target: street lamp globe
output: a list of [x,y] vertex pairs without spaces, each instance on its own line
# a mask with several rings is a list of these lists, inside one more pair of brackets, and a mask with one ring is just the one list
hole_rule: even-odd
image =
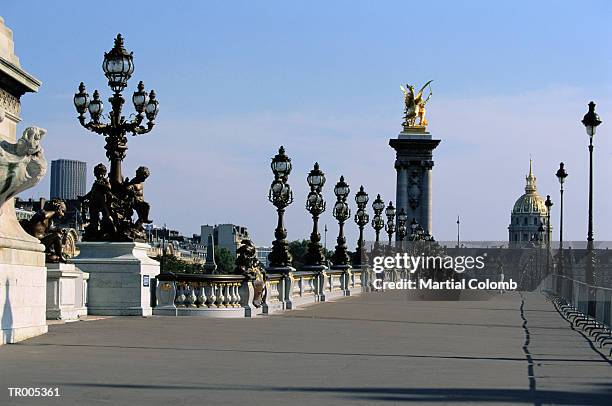
[[307,181],[312,190],[320,190],[324,186],[326,179],[323,172],[320,169],[318,162],[315,163],[313,168],[310,172],[307,177]]
[[350,190],[349,186],[345,181],[343,176],[341,176],[339,182],[335,185],[334,189],[334,193],[337,197],[339,199],[346,199],[346,198],[350,192]]
[[418,229],[418,224],[415,218],[414,217],[410,225],[413,234],[417,233],[416,232],[417,227]]
[[558,179],[560,184],[563,185],[565,180],[565,179],[568,175],[564,168],[564,164],[565,163],[561,162],[559,168],[560,169],[556,172],[556,176]]
[[381,198],[380,194],[378,194],[372,205],[372,207],[375,213],[382,213],[385,207],[384,201]]
[[85,86],[82,81],[79,86],[79,92],[74,95],[73,101],[76,109],[79,114],[84,114],[89,106],[89,95],[85,91]]
[[281,146],[277,155],[274,156],[271,163],[271,168],[273,172],[276,177],[283,178],[287,177],[290,173],[292,168],[291,161],[287,155],[285,154],[285,150],[283,146]]
[[132,99],[135,109],[138,113],[143,113],[147,99],[147,95],[144,89],[144,85],[142,81],[140,81],[137,88],[137,91],[133,93]]
[[407,221],[407,217],[408,217],[406,213],[405,212],[404,208],[402,208],[399,213],[398,216],[398,222],[400,223],[404,223]]
[[595,112],[595,108],[596,104],[592,101],[588,104],[589,110],[585,115],[582,120],[582,122],[586,128],[587,134],[591,137],[595,135],[597,126],[601,124],[600,116]]
[[127,86],[127,82],[130,78],[134,70],[133,57],[133,52],[128,53],[124,46],[123,37],[119,33],[115,40],[114,46],[112,50],[105,54],[103,64],[102,66],[110,88],[117,93],[119,93]]
[[333,211],[333,215],[336,219],[341,220],[346,220],[350,215],[349,207],[348,206],[345,202],[341,201],[337,201],[334,206]]
[[159,103],[156,99],[156,95],[153,89],[150,93],[149,96],[149,100],[146,106],[145,111],[148,120],[152,122],[154,121],[159,111]]
[[553,203],[550,198],[550,194],[549,196],[548,194],[545,202],[545,205],[550,212],[550,209],[553,205]]
[[390,219],[395,218],[396,210],[392,202],[389,202],[389,204],[386,209],[385,212],[386,216]]
[[94,122],[98,121],[102,113],[103,109],[103,104],[100,98],[99,92],[95,89],[93,96],[93,100],[90,101],[88,105],[88,109],[91,116]]
[[368,204],[369,198],[368,194],[364,191],[364,187],[362,186],[361,186],[359,191],[356,193],[355,198],[356,203],[358,207],[363,208]]

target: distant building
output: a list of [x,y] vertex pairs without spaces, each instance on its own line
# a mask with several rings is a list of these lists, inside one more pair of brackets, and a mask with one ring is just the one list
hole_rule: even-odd
[[[80,236],[84,229],[82,220],[80,202],[75,199],[66,199],[64,201],[66,205],[66,211],[64,217],[60,220],[55,221],[56,225],[62,228],[74,228]],[[26,200],[16,197],[15,200],[15,208],[18,219],[26,218],[27,216],[31,217],[35,213],[43,209],[47,200],[44,198],[34,199],[30,198]]]
[[217,246],[219,247],[228,249],[236,257],[236,250],[243,239],[250,239],[247,228],[246,227],[229,224],[220,224],[215,226],[207,225],[202,225],[201,228],[200,241],[205,244],[208,239],[208,235],[212,234]]
[[51,161],[51,171],[50,194],[50,198],[59,198],[65,200],[70,200],[77,199],[77,196],[81,196],[86,194],[86,181],[87,177],[86,172],[86,163],[81,161],[62,159]]
[[[533,174],[532,167],[532,161],[530,160],[529,174],[526,177],[525,193],[515,202],[511,215],[511,222],[508,228],[509,232],[509,239],[510,247],[524,246],[528,244],[537,243],[543,244],[550,240],[552,233],[552,225],[548,229],[547,224],[548,210],[545,204],[545,200],[537,193],[536,178]],[[546,231],[543,233],[538,232],[541,224]],[[549,230],[550,234],[545,233]]]
[[34,216],[35,212],[36,211],[26,210],[22,209],[16,206],[15,210],[16,216],[18,220],[28,220]]
[[264,268],[267,268],[269,264],[268,261],[268,256],[271,252],[272,251],[272,247],[256,247],[256,254],[257,258]]

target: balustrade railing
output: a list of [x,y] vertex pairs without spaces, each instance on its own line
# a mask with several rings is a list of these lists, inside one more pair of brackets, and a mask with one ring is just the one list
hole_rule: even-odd
[[156,309],[188,309],[192,310],[219,309],[238,309],[247,304],[241,299],[241,286],[248,282],[243,275],[209,275],[164,273],[157,276]]
[[254,304],[255,292],[253,281],[242,275],[179,274],[169,273],[160,274],[156,279],[156,285],[154,301],[154,315],[198,315],[205,316],[209,313],[216,313],[210,317],[242,317],[260,313],[270,313],[281,310],[291,309],[298,305],[317,302],[368,290],[372,280],[371,271],[368,267],[349,270],[301,271],[288,274],[267,274],[265,280],[265,295],[260,296],[256,307]]

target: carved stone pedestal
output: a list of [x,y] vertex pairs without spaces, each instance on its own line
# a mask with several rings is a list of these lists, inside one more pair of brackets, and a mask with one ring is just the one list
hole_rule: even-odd
[[77,269],[74,264],[56,263],[49,263],[47,266],[47,307],[46,311],[47,319],[56,320],[76,320],[81,316],[87,315],[87,286],[89,274]]
[[160,272],[159,263],[147,256],[148,244],[131,242],[84,242],[77,245],[81,253],[73,261],[76,266],[84,272],[89,273],[88,294],[88,313],[92,315],[121,315],[148,316],[152,315],[151,298],[151,290],[154,285],[153,280]]
[[396,152],[395,168],[397,172],[396,195],[396,208],[398,214],[403,209],[408,217],[408,223],[414,218],[427,234],[432,234],[432,182],[431,173],[433,166],[433,151],[439,144],[441,140],[432,139],[432,135],[423,128],[405,129],[397,138],[389,140],[389,144]]
[[0,344],[13,343],[42,334],[47,332],[45,312],[46,268],[44,262],[44,247],[36,241],[30,241],[31,246],[27,247],[27,242],[0,238],[0,321],[1,331]]
[[46,274],[44,247],[36,238],[30,236],[20,227],[15,214],[13,196],[37,184],[46,172],[46,164],[40,144],[44,131],[37,128],[28,129],[22,138],[16,143],[16,131],[20,118],[20,98],[24,93],[37,91],[40,85],[39,81],[20,68],[19,58],[14,54],[13,34],[4,24],[4,20],[0,16],[0,186],[0,266],[0,344],[12,343],[42,334],[47,332],[45,312]]

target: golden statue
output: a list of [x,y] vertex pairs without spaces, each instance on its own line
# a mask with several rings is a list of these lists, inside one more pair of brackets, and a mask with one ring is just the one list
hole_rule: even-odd
[[[404,121],[402,124],[405,131],[411,128],[424,128],[427,126],[428,122],[425,117],[426,110],[425,105],[433,94],[431,88],[430,84],[433,80],[429,80],[415,95],[414,86],[406,84],[406,89],[401,84],[400,87],[404,94],[405,109],[404,114]],[[423,92],[429,85],[429,94],[426,99],[423,99]]]

